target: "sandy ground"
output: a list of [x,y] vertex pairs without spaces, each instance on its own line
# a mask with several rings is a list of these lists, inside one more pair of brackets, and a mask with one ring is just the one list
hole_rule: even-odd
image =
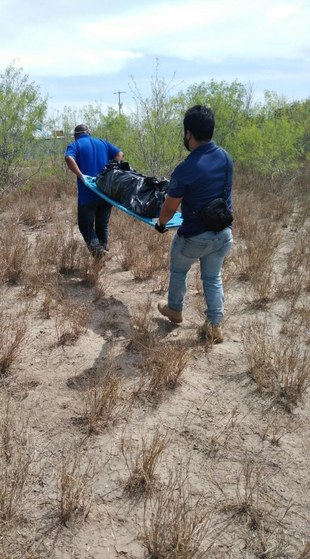
[[[182,326],[172,325],[157,312],[157,304],[166,294],[152,290],[152,281],[137,282],[130,271],[122,270],[112,235],[111,256],[101,269],[100,278],[105,287],[99,295],[91,288],[84,285],[78,272],[62,276],[63,292],[79,305],[85,305],[89,313],[86,329],[74,343],[57,344],[56,311],[52,307],[49,318],[42,315],[43,293],[28,299],[26,339],[3,384],[2,393],[9,392],[18,413],[28,417],[29,443],[32,452],[31,475],[19,515],[16,541],[26,541],[31,533],[39,546],[36,557],[52,557],[56,559],[103,559],[156,557],[148,552],[141,538],[154,510],[153,498],[163,489],[172,475],[183,475],[189,483],[189,494],[193,500],[204,499],[209,522],[202,546],[202,557],[231,558],[289,558],[310,557],[302,553],[310,539],[310,460],[309,394],[305,392],[301,401],[289,411],[257,391],[256,383],[251,378],[241,338],[246,321],[254,316],[267,316],[272,330],[280,340],[286,319],[287,302],[279,298],[262,310],[251,306],[248,284],[233,277],[226,284],[225,343],[206,348],[196,333],[201,321],[198,302],[202,298],[197,281],[197,268],[192,270]],[[155,400],[142,394],[134,396],[141,378],[143,357],[133,341],[134,321],[137,312],[149,314],[150,328],[163,343],[185,343],[192,353],[176,387],[164,391],[161,397]],[[82,471],[90,459],[93,469],[86,494],[91,501],[88,515],[74,514],[64,526],[59,521],[57,483],[60,465],[64,457],[72,455],[75,443],[80,447]],[[168,439],[156,472],[156,483],[150,498],[146,502],[143,495],[128,495],[124,489],[129,474],[121,448],[122,441],[127,441],[133,455],[143,437],[147,440],[158,430]],[[112,355],[114,368],[121,383],[117,406],[107,425],[98,425],[96,432],[89,435],[81,418],[85,388],[105,373]],[[2,308],[14,310],[26,303],[23,284],[1,286]],[[256,515],[256,520],[250,519],[240,505],[246,500]],[[279,251],[297,234],[288,228]],[[24,234],[30,239],[36,232],[23,225]],[[26,557],[26,551],[16,551],[11,557]]]

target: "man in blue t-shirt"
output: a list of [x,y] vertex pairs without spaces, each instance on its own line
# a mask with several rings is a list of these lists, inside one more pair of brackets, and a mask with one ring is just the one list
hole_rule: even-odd
[[170,277],[168,295],[168,304],[159,303],[158,308],[161,314],[174,323],[181,323],[183,319],[182,313],[187,286],[187,275],[193,263],[199,259],[204,294],[207,307],[205,311],[206,321],[200,331],[215,343],[223,342],[221,323],[224,313],[224,296],[221,272],[224,258],[232,248],[233,240],[231,227],[227,227],[218,232],[208,230],[197,212],[214,199],[224,197],[224,188],[226,183],[226,196],[228,207],[232,208],[232,199],[231,195],[233,168],[232,160],[226,152],[212,141],[215,123],[213,112],[207,107],[197,105],[187,110],[183,121],[184,129],[184,144],[190,154],[172,173],[167,197],[162,207],[158,223],[155,228],[162,233],[167,230],[165,226],[181,204],[183,221],[172,241],[170,256]]
[[75,126],[74,135],[75,141],[66,147],[65,161],[68,167],[77,177],[78,201],[78,226],[87,246],[94,256],[101,256],[108,253],[108,227],[112,206],[105,201],[94,192],[89,189],[85,184],[86,176],[96,177],[105,165],[112,159],[120,162],[125,154],[117,147],[105,140],[97,138],[91,136],[88,127],[83,124]]

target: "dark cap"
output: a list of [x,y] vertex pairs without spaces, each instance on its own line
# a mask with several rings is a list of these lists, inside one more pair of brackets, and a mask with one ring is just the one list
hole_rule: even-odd
[[74,135],[75,137],[82,134],[89,134],[89,130],[87,126],[84,124],[80,124],[76,126],[74,130]]

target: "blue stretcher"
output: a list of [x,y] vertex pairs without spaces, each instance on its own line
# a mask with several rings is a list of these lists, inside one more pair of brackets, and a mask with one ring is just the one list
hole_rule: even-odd
[[[85,185],[106,201],[119,209],[129,215],[149,225],[154,227],[156,222],[158,221],[158,218],[150,218],[139,215],[126,208],[119,203],[103,193],[98,188],[95,181],[97,179],[94,177],[88,177]],[[172,219],[166,224],[166,228],[175,228],[179,227],[182,223],[182,217],[180,212],[176,212]]]

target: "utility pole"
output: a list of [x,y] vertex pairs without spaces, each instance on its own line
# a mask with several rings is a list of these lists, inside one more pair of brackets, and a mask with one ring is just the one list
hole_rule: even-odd
[[121,115],[121,111],[123,104],[122,102],[121,104],[121,96],[120,98],[121,94],[127,93],[124,91],[118,91],[113,93],[118,95],[118,103],[119,111],[119,115]]

